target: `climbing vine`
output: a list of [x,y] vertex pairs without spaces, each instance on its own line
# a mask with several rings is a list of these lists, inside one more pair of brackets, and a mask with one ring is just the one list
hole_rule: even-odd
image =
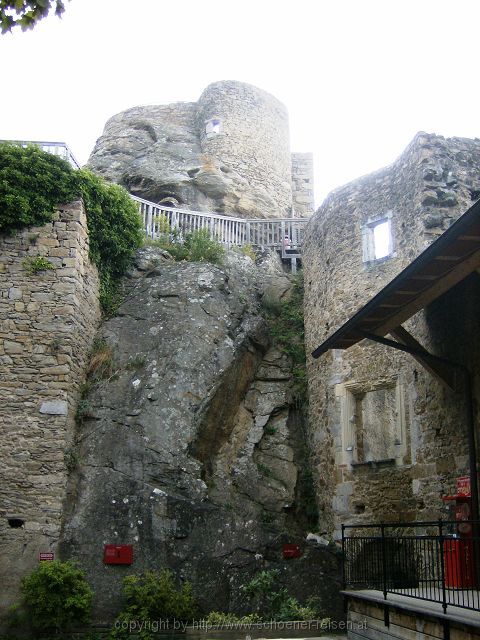
[[283,300],[264,298],[263,303],[264,316],[267,322],[274,344],[278,345],[291,359],[295,398],[302,403],[307,400],[306,354],[305,356],[303,300],[304,294],[303,273],[301,272],[294,277],[291,292],[288,300]]

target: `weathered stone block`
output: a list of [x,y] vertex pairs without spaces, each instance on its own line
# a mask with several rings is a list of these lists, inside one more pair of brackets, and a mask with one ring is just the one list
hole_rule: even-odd
[[55,375],[59,375],[66,374],[70,372],[70,367],[67,365],[58,365],[60,366],[45,367],[40,369],[40,373],[45,374]]
[[61,415],[65,416],[68,415],[68,405],[67,401],[61,400],[55,401],[49,401],[43,402],[39,410],[41,414],[56,415]]
[[12,287],[11,287],[8,292],[8,298],[12,300],[21,300],[23,296],[22,290],[18,288]]
[[56,238],[46,237],[42,237],[42,236],[38,238],[37,242],[37,246],[40,247],[57,247],[59,246],[59,242]]
[[24,345],[18,342],[14,342],[9,340],[4,340],[4,347],[5,353],[10,354],[19,354],[23,352],[24,350]]

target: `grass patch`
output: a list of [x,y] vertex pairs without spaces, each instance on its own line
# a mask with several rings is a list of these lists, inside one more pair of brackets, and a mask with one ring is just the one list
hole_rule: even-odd
[[34,257],[28,257],[23,260],[22,265],[29,275],[34,275],[40,272],[50,270],[55,270],[54,265],[46,258],[42,256],[38,256]]
[[109,378],[113,373],[113,348],[103,339],[94,341],[91,352],[90,359],[87,369],[87,378],[95,382],[100,380]]
[[169,252],[176,261],[207,262],[220,265],[225,254],[225,250],[221,244],[215,240],[211,238],[208,229],[200,229],[187,234],[183,242],[175,232],[163,234],[158,238],[147,242],[149,246],[156,246],[164,250]]

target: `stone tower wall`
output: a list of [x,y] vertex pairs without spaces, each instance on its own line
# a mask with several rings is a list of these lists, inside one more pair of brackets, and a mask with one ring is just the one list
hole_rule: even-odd
[[314,178],[313,153],[291,153],[292,165],[292,190],[293,208],[295,216],[302,217],[309,216],[314,213]]
[[[98,277],[96,269],[89,261],[86,219],[82,203],[77,202],[59,209],[53,222],[38,228],[27,228],[13,236],[0,235],[0,425],[2,436],[0,444],[0,541],[2,598],[0,604],[0,615],[17,599],[20,579],[36,567],[40,552],[55,552],[59,538],[68,471],[75,463],[71,447],[74,431],[76,405],[88,355],[99,320],[98,291]],[[24,261],[36,256],[45,256],[55,268],[29,275]]]
[[[408,355],[365,341],[348,350],[328,352],[316,360],[307,358],[310,389],[311,435],[316,462],[319,503],[327,528],[338,531],[340,522],[361,522],[418,518],[426,520],[438,517],[442,511],[441,495],[453,492],[456,477],[468,472],[463,395],[447,391]],[[347,185],[331,193],[308,226],[304,248],[306,341],[308,354],[369,300],[466,211],[480,194],[480,141],[418,134],[402,156],[391,166]],[[422,344],[436,353],[467,364],[478,373],[479,342],[471,319],[478,316],[479,296],[479,277],[476,273],[423,312],[418,313],[405,326]],[[385,461],[368,462],[359,455],[359,439],[351,422],[357,423],[358,405],[367,394],[376,390],[391,396],[397,416]],[[379,216],[390,216],[394,252],[387,258],[365,261],[364,228]],[[460,309],[461,313],[451,314],[452,308]]]
[[[269,218],[290,217],[292,212],[292,163],[289,148],[288,114],[284,106],[270,94],[250,85],[232,81],[216,82],[206,88],[197,103],[179,103],[134,107],[110,118],[89,159],[90,168],[110,180],[123,185],[133,194],[151,201],[199,211],[209,211],[249,218]],[[307,191],[302,190],[298,195],[304,206]],[[306,184],[302,176],[302,189]]]
[[[224,81],[209,85],[202,94],[198,102],[198,123],[202,152],[206,156],[215,160],[224,170],[236,172],[242,181],[246,181],[259,198],[271,199],[275,207],[273,211],[265,211],[265,217],[290,216],[292,204],[288,114],[284,105],[271,95],[251,85],[230,81]],[[211,137],[207,136],[205,123],[216,117],[221,121],[220,133]]]

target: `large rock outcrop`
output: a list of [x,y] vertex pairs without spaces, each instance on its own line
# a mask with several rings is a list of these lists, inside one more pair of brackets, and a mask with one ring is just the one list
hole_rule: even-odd
[[[196,103],[175,103],[167,105],[140,106],[129,109],[110,118],[89,159],[89,167],[109,180],[122,184],[133,194],[151,201],[202,211],[213,211],[245,217],[269,218],[288,217],[292,212],[292,159],[289,148],[288,116],[285,107],[273,96],[251,85],[232,81],[216,82],[206,88]],[[310,165],[301,184],[294,184],[297,207],[303,214],[313,208],[313,178]],[[298,163],[295,156],[295,171]]]
[[[125,283],[125,300],[116,316],[105,323],[98,336],[99,354],[112,352],[112,359],[81,405],[77,445],[78,468],[71,475],[69,510],[65,521],[62,550],[64,555],[76,557],[86,569],[97,594],[96,619],[108,620],[120,606],[121,581],[126,574],[167,567],[192,583],[203,610],[243,610],[246,601],[240,587],[263,568],[281,568],[281,580],[301,599],[318,594],[327,615],[340,614],[338,596],[338,557],[329,550],[306,546],[303,558],[286,562],[281,555],[282,542],[303,542],[307,528],[301,505],[306,494],[304,479],[308,467],[301,411],[292,403],[290,362],[284,354],[271,344],[266,325],[259,312],[259,297],[265,285],[271,291],[284,292],[286,277],[266,267],[264,279],[249,257],[229,255],[223,268],[204,263],[175,263],[167,260],[157,249],[143,249]],[[134,544],[134,563],[131,567],[102,565],[103,544]]]

